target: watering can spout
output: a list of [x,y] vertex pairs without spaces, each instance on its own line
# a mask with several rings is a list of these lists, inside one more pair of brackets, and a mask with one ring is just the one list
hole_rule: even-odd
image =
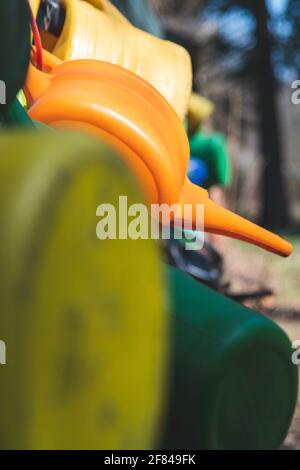
[[204,228],[206,232],[217,234],[234,238],[253,244],[273,253],[284,257],[288,257],[292,253],[293,249],[291,244],[277,235],[269,231],[218,205],[209,199],[207,191],[203,190],[186,179],[181,195],[180,201],[182,208],[182,212],[184,215],[184,206],[191,203],[193,207],[191,223],[196,230],[196,210],[197,204],[204,204]]

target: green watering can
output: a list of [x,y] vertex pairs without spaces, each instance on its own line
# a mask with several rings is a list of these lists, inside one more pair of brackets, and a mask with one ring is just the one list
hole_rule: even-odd
[[[0,76],[2,91],[4,91],[3,82],[5,85],[5,104],[10,105],[17,93],[23,85],[26,77],[30,54],[30,15],[27,0],[1,0],[0,5]],[[0,113],[1,114],[4,103],[0,103]]]
[[170,397],[168,404],[167,423],[162,448],[175,449],[277,449],[284,440],[291,422],[297,398],[298,380],[297,368],[292,362],[292,350],[290,341],[282,330],[271,320],[230,300],[202,285],[175,268],[167,268],[167,275],[170,286],[170,299],[173,322],[171,337],[173,341]]

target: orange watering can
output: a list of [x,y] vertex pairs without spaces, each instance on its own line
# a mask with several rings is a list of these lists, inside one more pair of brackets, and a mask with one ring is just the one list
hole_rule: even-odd
[[[30,117],[57,128],[71,128],[86,131],[97,136],[118,150],[127,162],[143,187],[151,203],[172,205],[178,203],[182,206],[182,213],[178,217],[189,217],[195,229],[197,204],[204,204],[205,210],[204,226],[206,231],[239,239],[249,242],[283,256],[288,256],[293,249],[287,241],[219,206],[209,199],[207,191],[192,184],[186,176],[189,162],[190,149],[187,137],[183,126],[175,111],[159,92],[147,82],[124,68],[104,62],[88,60],[66,62],[58,66],[52,62],[51,54],[44,57],[45,67],[53,70],[51,74],[41,72],[31,65],[28,73],[27,88],[31,103]],[[192,212],[185,215],[185,204],[192,204]]]
[[[107,0],[62,0],[61,5],[65,12],[65,18],[62,30],[58,38],[41,31],[43,46],[63,61],[68,61],[76,59],[96,59],[119,65],[137,74],[153,85],[172,105],[182,120],[183,120],[187,111],[192,84],[192,70],[190,56],[184,48],[174,43],[157,38],[132,26],[114,6]],[[39,10],[40,0],[30,0],[35,16]]]

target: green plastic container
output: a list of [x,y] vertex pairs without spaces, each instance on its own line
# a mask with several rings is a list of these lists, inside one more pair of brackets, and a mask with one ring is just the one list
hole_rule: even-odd
[[15,98],[10,106],[6,106],[2,111],[0,115],[0,125],[7,128],[18,128],[22,127],[29,128],[35,128],[34,122],[30,118],[26,111],[18,100],[19,99]]
[[283,331],[272,321],[210,290],[174,268],[168,268],[168,275],[171,286],[171,309],[173,313],[173,361],[171,373],[171,395],[167,417],[167,423],[163,448],[174,449],[277,449],[283,442],[291,422],[297,398],[298,380],[297,367],[292,364],[292,348],[289,340]]
[[[4,82],[6,86],[6,104],[10,105],[17,93],[23,85],[26,77],[30,56],[30,15],[27,0],[0,0],[0,80]],[[0,114],[1,109],[4,105],[0,104]]]
[[230,185],[232,178],[232,167],[225,136],[219,133],[206,134],[201,131],[199,131],[190,138],[190,144],[191,154],[205,163],[209,170],[209,178],[205,182],[204,187],[208,188],[214,185],[219,185],[226,187]]

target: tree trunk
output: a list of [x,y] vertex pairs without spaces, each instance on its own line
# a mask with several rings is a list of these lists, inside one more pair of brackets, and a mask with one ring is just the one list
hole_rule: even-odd
[[263,196],[262,225],[269,228],[278,229],[286,227],[289,221],[289,212],[287,200],[287,190],[284,177],[282,153],[281,130],[276,98],[276,81],[274,75],[271,56],[272,50],[271,38],[269,33],[268,26],[269,14],[267,9],[265,0],[254,1],[252,7],[257,20],[257,43],[255,71],[254,79],[257,93],[261,146],[263,158],[262,192]]

